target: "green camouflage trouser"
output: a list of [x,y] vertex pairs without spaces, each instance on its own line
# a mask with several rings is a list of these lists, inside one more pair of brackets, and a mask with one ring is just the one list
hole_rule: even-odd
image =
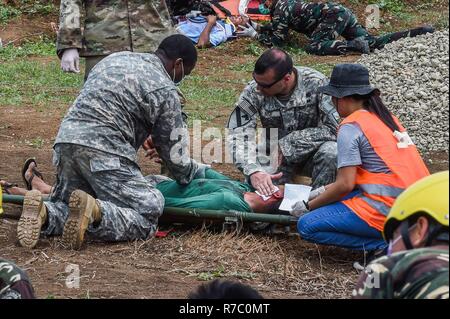
[[146,239],[155,233],[158,221],[164,207],[164,199],[161,193],[150,184],[143,176],[137,164],[128,159],[83,146],[72,144],[57,144],[55,148],[54,161],[57,171],[57,180],[49,202],[45,202],[48,213],[48,227],[41,232],[46,236],[55,235],[61,235],[68,216],[68,202],[71,194],[74,190],[79,189],[84,191],[95,197],[102,213],[102,219],[99,225],[90,225],[87,231],[88,236],[94,239],[106,241],[126,241],[138,239]]
[[[411,36],[411,30],[391,33],[380,36],[374,36],[369,34],[366,28],[359,23],[356,16],[348,8],[338,5],[330,9],[310,37],[311,40],[307,48],[308,53],[320,55],[340,55],[348,53],[348,41],[361,37],[368,41],[371,51],[383,48],[386,44]],[[346,40],[337,40],[341,36]]]

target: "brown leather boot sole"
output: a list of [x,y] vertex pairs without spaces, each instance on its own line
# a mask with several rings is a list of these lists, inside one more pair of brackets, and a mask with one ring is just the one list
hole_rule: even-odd
[[34,248],[37,244],[40,236],[41,228],[45,221],[46,212],[46,208],[43,202],[42,195],[39,191],[33,190],[25,194],[22,213],[20,219],[18,223],[17,234],[19,242],[22,246],[30,249]]
[[69,215],[64,227],[62,238],[63,242],[70,248],[77,250],[81,249],[84,240],[84,236],[87,229],[92,220],[94,207],[96,203],[95,199],[84,191],[76,190],[71,195],[69,201]]

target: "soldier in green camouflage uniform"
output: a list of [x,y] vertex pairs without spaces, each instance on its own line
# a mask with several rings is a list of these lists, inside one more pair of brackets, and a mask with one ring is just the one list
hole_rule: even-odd
[[[168,36],[175,33],[166,4],[164,0],[103,0],[99,1],[89,0],[62,0],[60,8],[60,21],[57,42],[57,55],[62,58],[65,50],[77,49],[82,57],[86,57],[86,67],[85,78],[89,73],[90,69],[103,58],[112,53],[122,51],[129,51],[145,53],[154,51],[162,40]],[[84,23],[80,22],[84,15]]]
[[[188,38],[181,35],[174,35],[164,40],[155,54],[126,52],[115,53],[102,60],[93,70],[81,92],[63,120],[54,145],[54,164],[57,170],[57,181],[50,198],[50,202],[46,202],[47,218],[42,223],[42,235],[62,235],[69,212],[69,199],[74,190],[81,190],[95,198],[101,214],[101,222],[96,225],[90,224],[86,233],[96,239],[107,241],[122,241],[147,238],[153,235],[157,227],[158,217],[163,213],[164,197],[143,176],[137,163],[137,152],[150,134],[155,148],[178,183],[187,184],[200,173],[202,166],[190,159],[187,145],[188,131],[184,129],[180,101],[174,81],[179,81],[194,68],[197,57],[195,48]],[[23,246],[34,246],[36,240],[29,240],[30,234],[35,232],[36,215],[30,215],[29,223],[23,212],[18,231]],[[182,56],[175,59],[163,52],[173,52]],[[25,203],[24,212],[28,211]]]
[[364,275],[360,277],[358,284],[353,293],[353,298],[360,299],[449,299],[449,253],[448,248],[437,249],[425,248],[399,252],[389,257],[383,257],[375,261],[368,266]]
[[337,149],[336,138],[339,116],[330,98],[317,92],[317,88],[327,82],[327,77],[315,70],[304,67],[292,68],[296,78],[295,87],[289,96],[266,96],[259,91],[258,84],[254,81],[250,82],[242,93],[228,122],[230,149],[236,167],[248,178],[256,172],[265,172],[273,174],[274,163],[267,164],[265,155],[253,159],[248,150],[257,148],[254,139],[244,143],[245,135],[256,130],[258,117],[264,129],[274,128],[278,135],[278,144],[283,159],[278,171],[283,173],[283,177],[277,183],[282,184],[291,182],[295,174],[299,172],[312,177],[312,187],[315,188],[330,184],[335,180],[337,160]]
[[388,256],[382,257],[372,262],[362,274],[352,294],[354,299],[449,299],[449,172],[445,171],[426,177],[412,185],[398,197],[389,214],[385,223],[383,235],[389,243]]
[[[259,34],[253,33],[256,39],[265,44],[271,46],[283,46],[290,29],[303,34],[310,38],[310,42],[306,49],[310,54],[325,55],[340,55],[354,52],[369,53],[369,50],[373,50],[383,48],[386,44],[402,38],[415,36],[429,32],[435,31],[431,27],[418,28],[402,32],[390,33],[379,37],[370,35],[365,27],[359,23],[355,14],[349,9],[341,5],[332,3],[313,3],[296,0],[270,0],[265,3],[270,3],[272,21],[271,25],[262,28]],[[346,40],[338,40],[341,35]]]
[[35,299],[33,288],[26,273],[18,267],[13,263],[4,259],[0,258],[0,299]]

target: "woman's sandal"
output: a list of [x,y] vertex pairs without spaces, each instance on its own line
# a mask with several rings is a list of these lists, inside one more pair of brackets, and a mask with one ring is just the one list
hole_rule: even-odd
[[[24,162],[21,173],[22,173],[22,177],[26,185],[27,190],[32,190],[32,181],[35,176],[39,177],[39,178],[43,179],[43,175],[37,170],[37,163],[35,158],[29,158]],[[31,163],[35,163],[35,167],[32,169],[32,173],[29,179],[26,178],[25,175]]]

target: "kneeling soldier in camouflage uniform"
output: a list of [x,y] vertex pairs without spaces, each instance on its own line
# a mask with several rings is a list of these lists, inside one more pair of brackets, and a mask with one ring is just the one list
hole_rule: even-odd
[[26,273],[13,263],[7,260],[0,258],[0,299],[35,299],[34,290],[32,286]]
[[[407,37],[412,37],[434,31],[432,27],[427,26],[400,32],[390,33],[379,37],[370,35],[365,27],[359,23],[355,14],[349,9],[341,5],[332,3],[313,3],[296,0],[266,0],[265,4],[271,9],[272,24],[261,28],[259,35],[254,27],[259,28],[255,25],[245,28],[239,35],[253,37],[266,45],[283,46],[290,29],[306,35],[311,41],[306,49],[310,54],[325,55],[340,55],[354,52],[365,53],[382,48],[388,43]],[[337,40],[341,36],[346,40]]]
[[[123,241],[148,238],[155,232],[158,220],[163,211],[164,197],[143,176],[137,163],[137,152],[150,135],[152,145],[177,181],[182,184],[188,184],[204,167],[187,157],[187,131],[182,129],[184,125],[179,98],[175,84],[179,82],[194,69],[197,59],[197,52],[190,39],[181,35],[174,35],[164,39],[155,53],[142,53],[122,52],[111,55],[100,62],[92,72],[78,97],[63,120],[54,145],[54,164],[57,170],[57,180],[49,201],[43,204],[41,192],[31,191],[25,195],[23,211],[18,226],[18,237],[22,246],[33,248],[41,235],[63,235],[63,240],[75,249],[80,248],[86,231],[95,239],[107,241]],[[181,127],[175,138],[170,133]]]
[[398,197],[387,218],[384,228],[384,237],[389,243],[388,255],[372,262],[361,276],[353,294],[353,298],[358,299],[449,299],[449,172],[445,171],[426,177],[412,185]]
[[[176,32],[172,25],[168,9],[164,0],[130,0],[126,1],[112,0],[95,1],[91,0],[62,0],[60,8],[60,21],[57,42],[57,53],[61,60],[61,68],[67,72],[79,72],[79,56],[86,57],[85,80],[90,71],[101,59],[114,52],[129,51],[144,53],[156,50],[161,41],[168,36]],[[84,24],[81,20],[84,12]]]
[[[317,92],[318,87],[327,82],[327,78],[321,73],[309,68],[301,67],[293,67],[292,58],[285,52],[276,48],[265,51],[256,63],[253,75],[254,79],[244,90],[229,120],[228,127],[230,135],[231,151],[235,165],[241,170],[255,189],[265,195],[271,195],[274,190],[273,180],[281,184],[292,181],[297,170],[304,174],[312,177],[312,187],[317,188],[334,182],[336,174],[337,158],[337,149],[336,138],[339,116],[330,98]],[[278,131],[278,145],[280,150],[279,163],[281,173],[274,175],[269,174],[270,168],[261,161],[265,156],[253,158],[247,150],[256,148],[254,139],[245,142],[248,134],[256,129],[258,116],[263,127],[267,129],[272,128]]]

